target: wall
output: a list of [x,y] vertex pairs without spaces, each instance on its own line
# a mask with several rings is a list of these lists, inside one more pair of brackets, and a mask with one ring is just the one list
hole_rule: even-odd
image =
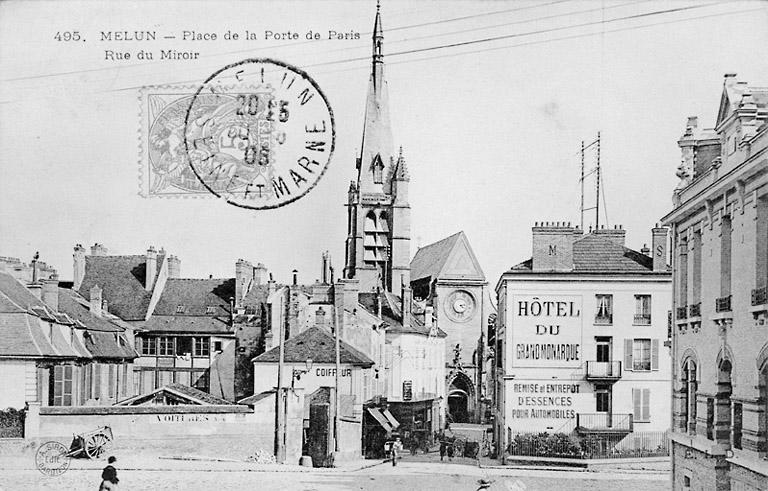
[[341,461],[361,459],[362,457],[361,445],[362,439],[362,422],[349,420],[342,417],[339,421],[338,435],[339,439],[339,446],[340,450],[336,456],[336,461]]
[[0,360],[0,411],[9,408],[23,409],[26,403],[37,400],[36,381],[36,365],[34,361],[24,360]]
[[[632,389],[650,389],[650,418],[648,422],[638,422],[634,427],[635,431],[664,431],[670,427],[670,397],[671,363],[670,348],[663,346],[667,336],[667,311],[671,309],[671,285],[668,277],[654,277],[610,281],[598,279],[567,283],[551,280],[534,282],[510,278],[499,294],[507,297],[501,302],[504,327],[498,331],[504,339],[504,361],[505,373],[503,402],[505,426],[514,432],[543,431],[571,431],[575,426],[575,413],[596,413],[595,384],[585,378],[587,361],[596,360],[596,337],[610,337],[612,341],[612,360],[622,362],[621,378],[612,386],[613,414],[633,413]],[[633,371],[624,366],[624,339],[658,339],[658,371]],[[516,344],[574,344],[579,357],[571,360],[517,359]],[[531,302],[535,297],[540,301],[567,301],[565,316],[521,316],[519,301]],[[597,307],[596,294],[613,294],[613,323],[609,325],[594,325],[594,318]],[[651,294],[651,325],[634,325],[635,294]],[[562,410],[543,418],[535,417],[550,409]],[[549,334],[549,326],[554,326],[554,334]],[[557,398],[553,399],[529,399],[532,397]],[[538,325],[545,326],[536,334]]]
[[428,398],[445,397],[445,339],[417,334],[388,333],[387,355],[389,387],[386,394],[388,400],[398,402],[403,400],[403,382],[409,379],[412,383],[413,400]]
[[[87,407],[40,407],[36,404],[31,404],[25,427],[25,437],[42,440],[56,440],[69,445],[73,434],[80,434],[105,426],[110,426],[113,431],[115,452],[139,451],[150,454],[169,455],[189,454],[216,457],[243,458],[253,454],[259,448],[271,453],[274,449],[275,401],[273,395],[259,401],[254,408],[240,405],[219,406],[143,406]],[[301,451],[303,408],[303,392],[297,391],[297,397],[289,397],[288,438],[288,463],[298,463]]]

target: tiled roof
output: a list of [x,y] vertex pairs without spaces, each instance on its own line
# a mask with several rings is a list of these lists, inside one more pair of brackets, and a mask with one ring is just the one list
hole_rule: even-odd
[[127,406],[140,405],[154,399],[157,394],[165,392],[171,395],[187,404],[194,405],[233,405],[232,402],[219,398],[190,386],[176,383],[173,383],[156,389],[150,392],[132,397],[118,402],[114,405],[121,406]]
[[58,354],[42,333],[38,324],[39,320],[30,314],[22,313],[0,313],[0,324],[0,356],[38,357],[45,356],[58,356]]
[[[102,290],[103,298],[107,300],[109,311],[125,320],[139,320],[145,318],[152,294],[145,289],[146,271],[146,255],[122,255],[120,256],[85,256],[85,275],[78,292],[86,299],[90,299],[90,289],[97,284]],[[158,254],[157,263],[160,269],[165,255]]]
[[194,316],[152,315],[149,320],[135,324],[149,332],[162,333],[198,333],[221,334],[231,334],[234,332],[231,326],[228,314],[224,316],[215,317],[202,315]]
[[[653,259],[646,255],[623,246],[607,238],[593,234],[589,234],[573,242],[573,257],[574,267],[572,272],[579,273],[653,273]],[[508,272],[532,272],[532,260],[528,259],[512,267]]]
[[76,292],[65,288],[59,288],[58,305],[59,311],[68,315],[71,319],[79,321],[89,330],[112,332],[122,332],[125,330],[105,317],[98,317],[90,312],[90,308],[87,301]]
[[448,237],[419,249],[416,253],[410,264],[411,272],[411,281],[413,281],[424,278],[437,276],[443,268],[448,258],[451,251],[462,233],[461,231]]
[[[152,315],[173,315],[180,316],[187,315],[202,316],[206,315],[213,316],[229,316],[230,306],[230,299],[235,297],[235,278],[219,279],[167,279],[165,287],[154,310]],[[184,312],[177,312],[177,306],[183,306]],[[208,307],[214,307],[214,313],[208,313]]]
[[116,332],[93,331],[89,330],[84,333],[85,347],[92,355],[95,358],[126,359],[135,359],[138,355],[123,333]]
[[236,402],[239,404],[249,405],[253,405],[258,402],[269,397],[273,397],[277,390],[268,390],[263,392],[249,396]]
[[[308,359],[312,359],[314,363],[335,363],[335,340],[332,334],[324,328],[316,326],[306,330],[284,342],[284,361],[291,363],[303,363]],[[344,341],[340,339],[340,363],[345,364],[350,364],[367,368],[373,365],[373,360]],[[253,359],[254,362],[274,363],[279,361],[279,345]]]
[[25,312],[30,310],[34,307],[43,308],[45,304],[9,273],[0,270],[0,312]]
[[[360,305],[371,314],[378,316],[378,307],[377,294],[381,303],[381,318],[388,324],[387,333],[407,333],[418,334],[426,336],[430,335],[430,331],[419,318],[411,315],[410,324],[409,328],[404,328],[402,324],[401,300],[400,297],[388,292],[374,293],[365,292],[358,295]],[[441,330],[437,328],[437,333],[438,337],[443,337],[448,336]],[[414,303],[412,308],[415,309],[418,305]]]

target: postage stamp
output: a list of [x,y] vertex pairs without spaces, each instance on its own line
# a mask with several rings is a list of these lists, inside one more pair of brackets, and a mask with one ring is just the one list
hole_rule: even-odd
[[69,448],[63,444],[55,441],[50,441],[42,444],[37,450],[35,457],[36,466],[39,471],[46,476],[53,477],[61,475],[69,469],[71,457],[68,456]]
[[268,59],[249,59],[221,68],[197,87],[147,87],[142,92],[141,195],[147,197],[216,196],[238,207],[257,209],[275,208],[292,202],[305,195],[319,182],[331,160],[335,144],[335,123],[331,107],[317,83],[305,72],[285,63]]

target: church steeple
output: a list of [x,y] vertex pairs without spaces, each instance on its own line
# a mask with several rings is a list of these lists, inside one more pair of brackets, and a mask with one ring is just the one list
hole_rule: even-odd
[[362,146],[360,157],[357,163],[358,171],[358,186],[361,192],[380,193],[385,192],[385,184],[381,176],[387,174],[384,168],[393,156],[393,148],[388,106],[387,84],[384,75],[383,50],[383,32],[380,9],[378,2],[372,38],[372,62],[366,106]]

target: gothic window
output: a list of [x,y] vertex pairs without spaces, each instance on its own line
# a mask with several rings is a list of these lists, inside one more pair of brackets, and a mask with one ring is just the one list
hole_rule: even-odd
[[373,166],[373,175],[375,184],[380,184],[384,181],[382,176],[383,174],[384,165],[381,158],[379,154],[374,157]]

